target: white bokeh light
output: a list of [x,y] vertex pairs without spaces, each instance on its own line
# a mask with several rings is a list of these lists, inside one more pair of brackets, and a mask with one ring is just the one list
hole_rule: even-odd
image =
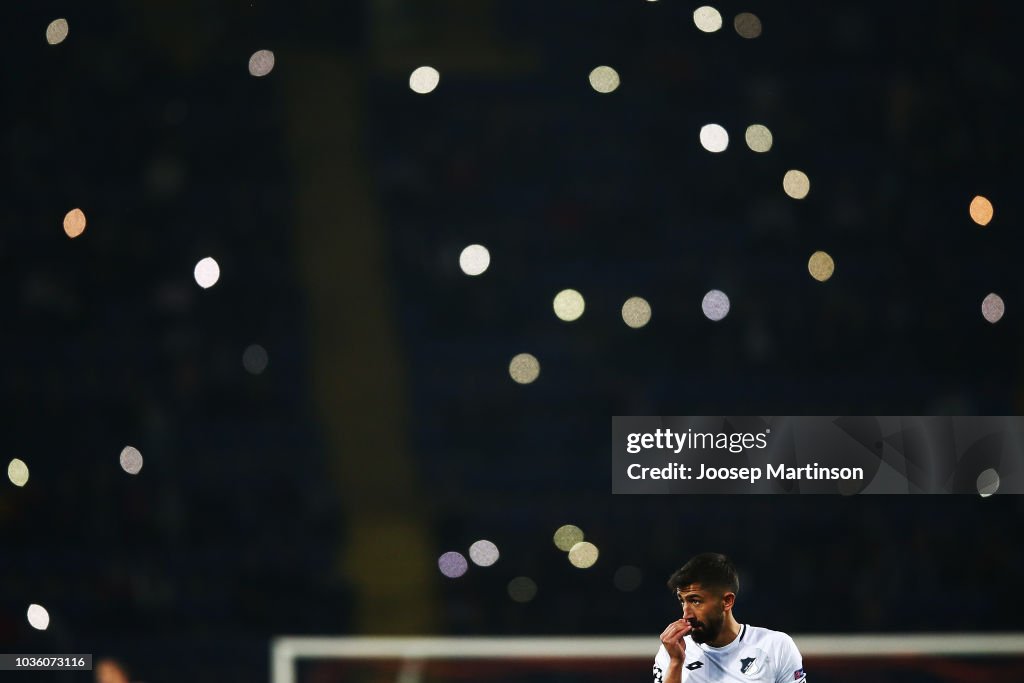
[[273,69],[275,65],[275,56],[273,52],[269,50],[263,49],[257,51],[251,55],[248,64],[249,73],[255,77],[262,77],[268,75]]
[[728,133],[721,125],[712,123],[702,126],[700,133],[700,144],[708,151],[714,153],[719,153],[724,151],[728,148],[729,138]]
[[27,618],[30,626],[38,630],[46,630],[50,622],[50,617],[47,610],[42,605],[32,603],[28,608],[27,613]]
[[568,552],[568,558],[571,564],[578,568],[584,569],[592,567],[597,561],[599,554],[598,548],[593,544],[585,540],[574,545]]
[[819,250],[813,253],[809,259],[808,264],[808,271],[814,279],[820,282],[824,282],[830,279],[833,275],[835,271],[835,262],[831,255],[824,251]]
[[983,299],[981,307],[983,317],[990,323],[994,324],[1001,320],[1005,313],[1005,302],[997,293],[990,293]]
[[641,297],[630,297],[623,305],[621,312],[622,317],[626,325],[634,329],[638,329],[644,327],[650,322],[652,314],[652,310],[648,301]]
[[765,153],[769,151],[773,144],[773,137],[769,128],[762,124],[752,124],[745,130],[745,140],[748,146],[752,151],[760,153]]
[[439,83],[440,75],[437,69],[429,66],[420,66],[411,73],[409,80],[409,85],[410,89],[419,94],[427,94],[435,90]]
[[122,469],[129,474],[136,475],[141,471],[143,464],[143,458],[141,452],[133,446],[127,446],[120,452],[119,461]]
[[809,177],[803,171],[792,169],[784,174],[783,183],[783,187],[786,194],[792,198],[797,199],[803,199],[808,195],[810,187]]
[[469,556],[473,563],[482,567],[488,567],[496,563],[500,556],[499,550],[495,544],[488,540],[481,540],[476,541],[472,544],[469,550]]
[[698,29],[708,33],[720,30],[723,24],[723,20],[719,11],[713,7],[709,6],[703,6],[695,10],[693,16],[694,22]]
[[29,479],[29,470],[27,464],[19,458],[13,458],[8,465],[8,477],[12,484],[19,487],[25,486]]
[[614,68],[607,66],[598,66],[591,71],[588,78],[592,88],[599,93],[606,94],[613,92],[620,86],[621,81],[618,73]]
[[581,317],[585,309],[585,303],[584,299],[580,293],[573,289],[566,289],[559,292],[555,297],[553,301],[553,308],[556,315],[559,319],[568,322],[575,321]]
[[488,269],[490,262],[490,255],[487,248],[478,244],[473,244],[464,248],[460,254],[459,261],[460,267],[465,274],[471,276],[477,276],[483,273]]
[[194,276],[195,280],[199,286],[205,289],[209,288],[218,282],[220,275],[220,268],[218,262],[211,257],[207,257],[200,260],[196,265],[194,271]]
[[708,319],[716,322],[722,320],[728,315],[730,308],[730,302],[728,297],[724,292],[714,289],[707,292],[702,301],[702,310],[704,314]]
[[55,45],[59,44],[65,40],[69,33],[69,26],[67,20],[62,17],[53,21],[48,25],[45,33],[46,37],[47,43],[51,45]]
[[535,381],[539,377],[540,371],[540,365],[538,359],[530,353],[519,353],[510,361],[509,368],[509,373],[513,380],[520,384],[529,384]]
[[1000,478],[996,469],[988,468],[979,474],[976,481],[978,491],[981,497],[988,497],[997,492],[1000,484]]

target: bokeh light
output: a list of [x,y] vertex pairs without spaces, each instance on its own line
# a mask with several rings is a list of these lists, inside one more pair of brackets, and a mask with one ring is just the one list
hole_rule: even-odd
[[220,274],[219,264],[211,257],[207,257],[200,260],[196,265],[194,271],[194,276],[195,280],[199,286],[205,289],[212,287],[219,280]]
[[989,293],[983,300],[981,308],[983,317],[989,322],[994,324],[1002,318],[1005,312],[1005,305],[1003,299],[998,295],[994,293]]
[[51,45],[55,45],[59,44],[65,40],[69,33],[69,26],[67,20],[63,18],[59,18],[52,21],[47,27],[45,34],[47,43]]
[[23,487],[27,482],[29,478],[29,472],[27,464],[20,459],[15,458],[10,461],[7,469],[8,477],[12,484],[19,487]]
[[644,299],[640,297],[630,297],[623,305],[621,312],[623,320],[627,326],[635,329],[642,328],[650,322],[652,312],[650,304]]
[[460,268],[466,275],[473,276],[478,276],[487,270],[490,263],[490,254],[486,247],[478,244],[473,244],[464,248],[460,254],[459,261]]
[[721,125],[712,123],[702,126],[700,133],[700,144],[708,151],[714,153],[719,153],[724,151],[728,148],[729,137],[727,132]]
[[474,564],[483,567],[487,567],[496,563],[500,556],[499,550],[495,544],[488,540],[481,540],[475,542],[470,546],[469,553],[470,558]]
[[137,449],[131,446],[126,446],[120,453],[119,461],[123,470],[129,474],[136,475],[141,471],[143,464],[143,458],[141,452]]
[[32,603],[28,608],[27,613],[28,624],[38,630],[46,630],[50,622],[50,617],[47,610],[42,605]]
[[721,15],[718,10],[710,6],[702,6],[695,10],[693,16],[694,22],[698,29],[708,33],[720,30],[723,24],[723,20]]
[[797,199],[802,199],[806,197],[809,192],[810,186],[810,182],[808,176],[803,172],[799,170],[788,170],[784,176],[783,183],[783,188],[786,194],[792,198]]
[[592,567],[597,561],[599,554],[598,548],[593,544],[589,542],[583,541],[572,546],[568,553],[568,559],[573,566],[584,569]]
[[753,39],[759,37],[762,33],[762,24],[760,19],[755,15],[749,12],[745,12],[737,15],[734,20],[734,27],[738,34],[744,38],[749,39]]
[[508,594],[512,600],[521,603],[526,603],[531,601],[536,597],[538,590],[537,584],[528,577],[520,576],[511,580],[507,587]]
[[767,152],[771,149],[773,142],[773,137],[771,131],[765,126],[761,124],[753,124],[748,126],[745,132],[745,140],[748,147],[754,152],[763,153]]
[[441,555],[438,560],[438,566],[442,574],[449,578],[458,578],[464,575],[468,569],[468,563],[465,557],[460,553],[454,551],[450,551]]
[[613,582],[616,588],[623,592],[632,592],[638,589],[642,585],[643,579],[642,571],[638,567],[631,565],[625,565],[616,570],[613,578]]
[[553,538],[554,543],[558,549],[567,552],[575,545],[584,540],[584,532],[578,527],[571,524],[567,524],[558,528],[555,532]]
[[997,492],[1000,484],[1000,477],[995,469],[989,468],[979,474],[976,481],[978,493],[983,497],[987,497],[992,495]]
[[275,54],[271,51],[264,48],[253,53],[250,58],[248,64],[249,73],[255,77],[262,77],[268,75],[273,69],[275,65]]
[[415,69],[411,74],[409,80],[409,85],[410,89],[419,94],[427,94],[435,90],[439,83],[440,75],[438,70],[430,66],[422,66]]
[[591,71],[589,75],[589,80],[590,84],[595,91],[604,94],[610,93],[616,90],[620,84],[620,77],[616,70],[608,66],[598,66]]
[[728,315],[730,308],[730,302],[728,297],[724,292],[714,289],[706,293],[701,304],[704,315],[709,319],[716,322],[722,320]]
[[994,215],[994,208],[990,200],[983,196],[975,196],[970,204],[969,211],[971,217],[974,222],[981,226],[986,226],[992,219]]
[[513,380],[520,384],[528,384],[534,382],[538,377],[540,373],[540,365],[538,359],[530,353],[521,353],[514,356],[509,365],[509,373]]
[[242,363],[245,370],[251,374],[255,375],[259,375],[266,369],[268,362],[268,355],[266,349],[258,344],[252,344],[244,350],[242,358]]
[[104,658],[94,661],[94,669],[95,683],[131,683],[131,680],[123,667],[118,661],[111,658]]
[[828,253],[823,251],[816,251],[810,256],[807,267],[810,274],[814,279],[820,282],[824,282],[830,279],[834,273],[835,267],[834,261]]
[[560,319],[567,322],[575,321],[581,317],[585,309],[585,302],[583,296],[577,291],[573,289],[566,289],[559,292],[555,297],[553,301],[553,308],[556,316]]
[[86,225],[86,218],[84,212],[78,208],[74,208],[65,215],[63,222],[63,227],[66,234],[69,238],[75,238],[79,236],[84,232]]

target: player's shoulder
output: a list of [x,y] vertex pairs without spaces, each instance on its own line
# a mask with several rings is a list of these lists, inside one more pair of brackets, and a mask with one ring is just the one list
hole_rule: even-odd
[[782,676],[786,680],[791,680],[797,683],[804,681],[804,673],[801,654],[792,637],[784,632],[761,627],[746,626],[746,632],[742,635],[743,641],[738,655],[741,666],[741,672],[748,675],[753,675],[763,667],[768,666],[775,680]]
[[740,633],[743,640],[760,643],[764,646],[786,648],[795,647],[795,643],[790,635],[784,632],[762,627],[750,625],[745,625],[746,634]]

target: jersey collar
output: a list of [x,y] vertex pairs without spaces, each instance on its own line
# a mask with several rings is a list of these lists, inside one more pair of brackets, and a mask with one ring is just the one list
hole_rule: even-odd
[[739,634],[733,641],[726,645],[721,647],[714,647],[705,643],[703,644],[698,644],[701,649],[707,652],[722,653],[726,653],[739,646],[739,644],[744,638],[747,628],[747,624],[741,624],[741,628]]

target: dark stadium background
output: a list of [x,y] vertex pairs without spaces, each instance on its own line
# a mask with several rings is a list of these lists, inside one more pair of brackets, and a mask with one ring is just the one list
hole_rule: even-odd
[[[507,0],[228,2],[161,2],[17,3],[5,8],[0,223],[2,456],[26,460],[32,477],[23,489],[4,481],[0,503],[0,641],[4,652],[85,652],[120,659],[138,681],[266,680],[269,637],[276,634],[647,634],[654,638],[677,611],[663,581],[691,553],[728,552],[741,567],[740,620],[797,633],[1020,629],[1021,502],[1017,497],[612,497],[609,442],[611,415],[1018,414],[1022,409],[1021,162],[1021,13],[1009,2],[715,3],[727,22],[718,34],[699,33],[691,19],[698,2]],[[449,580],[438,572],[437,556],[482,538],[498,544],[499,563]],[[578,524],[602,552],[594,568],[576,570],[550,540],[565,523]],[[553,317],[550,299],[567,286],[586,296],[585,316],[570,325]],[[492,267],[477,279],[459,271],[458,252],[472,242],[488,246]],[[653,322],[639,331],[624,326],[618,308],[633,294],[651,301]],[[509,358],[525,350],[541,360],[541,378],[521,387],[508,377]],[[700,298],[712,287],[728,292],[732,312],[717,325],[701,315]],[[776,145],[762,156],[745,149],[741,130],[754,121],[769,125]],[[586,74],[602,63],[616,67],[623,85],[609,96],[592,91]],[[799,203],[782,194],[780,177],[790,167],[807,171],[812,192]],[[441,71],[440,86],[426,97],[409,91],[409,73],[425,63]],[[836,258],[836,275],[824,284],[807,276],[807,257],[819,248]],[[731,146],[715,156],[697,144],[700,125],[725,125]],[[222,279],[207,291],[196,286],[191,269],[205,255],[219,260]],[[977,193],[993,200],[996,219],[984,230],[971,222],[966,207]],[[730,26],[737,11],[758,13],[765,33],[745,41]],[[241,353],[254,342],[266,348],[270,362],[260,376],[245,372]],[[539,588],[532,602],[514,603],[505,588],[515,576],[530,576]],[[274,50],[276,66],[265,78],[250,77],[246,62],[257,49]],[[981,317],[980,302],[991,291],[1006,300],[1006,317],[993,326]],[[116,462],[128,443],[142,451],[145,467],[132,478]],[[60,222],[76,206],[88,217],[85,234],[68,240]],[[625,564],[642,571],[639,589],[619,591],[613,576]],[[50,629],[36,632],[24,618],[30,602],[48,608]],[[46,45],[45,27],[66,16],[71,33],[61,45]]]

